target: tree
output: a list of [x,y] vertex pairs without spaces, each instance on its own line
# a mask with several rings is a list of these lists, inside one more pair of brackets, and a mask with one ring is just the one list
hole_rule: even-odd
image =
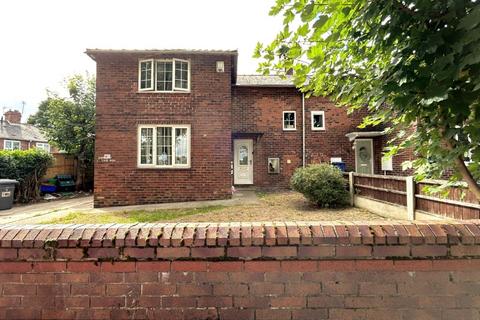
[[95,121],[95,77],[87,75],[74,75],[66,80],[66,88],[69,94],[69,97],[62,97],[57,93],[47,91],[48,98],[40,103],[38,112],[29,118],[28,122],[37,126],[44,131],[48,139],[53,145],[66,152],[74,156],[77,160],[77,173],[76,182],[77,188],[85,188],[85,176],[86,170],[93,162],[94,155]]
[[[283,15],[283,28],[269,45],[258,44],[254,56],[264,58],[258,69],[266,75],[272,70],[279,72],[293,68],[295,84],[309,94],[329,96],[340,104],[351,109],[368,108],[370,115],[364,119],[362,126],[385,123],[388,131],[398,138],[390,140],[389,156],[404,148],[413,148],[417,159],[407,164],[415,169],[417,179],[430,178],[439,178],[449,169],[456,171],[450,179],[450,183],[463,179],[474,194],[480,199],[480,134],[480,3],[473,0],[357,0],[353,1],[335,0],[278,0],[270,10],[270,15]],[[472,161],[465,165],[466,153]]]

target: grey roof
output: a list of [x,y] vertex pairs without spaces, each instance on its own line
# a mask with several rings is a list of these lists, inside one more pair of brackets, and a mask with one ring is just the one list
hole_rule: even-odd
[[41,130],[29,124],[18,124],[10,123],[4,119],[0,126],[0,138],[4,139],[17,140],[22,140],[40,142],[48,142],[47,138],[42,134]]
[[94,59],[95,54],[100,53],[105,53],[128,54],[132,53],[143,54],[192,54],[215,55],[231,55],[238,56],[238,50],[218,50],[196,49],[105,49],[93,48],[91,49],[86,49],[85,53]]
[[236,79],[236,86],[245,86],[268,87],[295,87],[293,81],[293,77],[289,75],[283,77],[276,75],[271,75],[267,76],[261,75],[238,75]]

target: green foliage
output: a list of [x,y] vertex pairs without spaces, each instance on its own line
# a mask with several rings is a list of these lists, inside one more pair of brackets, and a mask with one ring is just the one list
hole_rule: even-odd
[[344,179],[341,171],[337,168],[327,164],[317,164],[315,165],[311,165],[305,168],[298,168],[294,173],[290,182],[292,189],[301,193],[311,202],[321,207],[334,207],[345,206],[348,202],[349,194],[345,186],[345,179]]
[[84,76],[80,75],[75,75],[67,79],[66,84],[66,88],[69,93],[69,97],[61,97],[58,93],[48,92],[48,98],[41,103],[38,112],[29,118],[28,122],[37,126],[43,130],[52,144],[70,154],[75,156],[78,160],[80,174],[77,178],[77,184],[83,183],[83,177],[86,167],[93,163],[94,151],[95,123],[95,77],[87,75]]
[[40,179],[44,176],[48,168],[52,165],[54,160],[52,155],[41,150],[33,148],[28,150],[18,150],[10,151],[4,150],[0,151],[0,178],[5,179],[13,179],[19,181],[19,184],[16,189],[15,197],[17,201],[26,202],[39,198]]
[[[472,177],[480,179],[480,7],[479,1],[467,0],[410,0],[406,1],[392,0],[377,1],[369,0],[346,1],[342,0],[316,1],[292,0],[278,0],[269,14],[284,16],[284,26],[273,42],[267,45],[257,44],[255,55],[263,58],[259,70],[265,74],[293,69],[295,84],[309,94],[329,96],[352,109],[368,108],[370,116],[364,119],[364,125],[386,124],[391,132],[410,132],[402,138],[393,139],[390,155],[405,147],[413,147],[418,159],[409,164],[416,169],[417,178],[439,178],[448,169],[456,168],[458,172],[451,180]],[[471,161],[467,170],[462,172],[463,158],[467,151],[471,152]]]

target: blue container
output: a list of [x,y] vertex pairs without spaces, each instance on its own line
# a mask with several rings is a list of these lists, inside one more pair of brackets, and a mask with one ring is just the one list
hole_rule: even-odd
[[336,162],[332,163],[332,165],[337,167],[338,168],[343,172],[347,171],[346,170],[346,164],[343,162]]
[[53,185],[41,185],[40,190],[43,193],[52,193],[56,192],[57,187]]

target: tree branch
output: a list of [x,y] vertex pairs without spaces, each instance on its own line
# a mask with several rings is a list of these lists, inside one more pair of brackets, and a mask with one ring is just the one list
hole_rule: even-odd
[[[467,184],[469,188],[469,189],[475,196],[480,203],[480,185],[478,185],[471,173],[468,169],[465,163],[463,157],[459,156],[455,158],[455,164],[459,172],[462,176],[462,177]],[[443,139],[442,139],[444,143],[448,150],[453,151],[454,147],[449,139],[444,137]]]

